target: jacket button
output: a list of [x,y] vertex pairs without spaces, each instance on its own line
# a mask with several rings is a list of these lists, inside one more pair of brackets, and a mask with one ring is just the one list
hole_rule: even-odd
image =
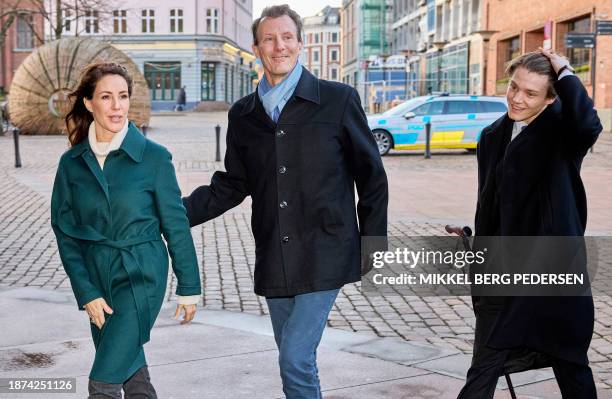
[[286,133],[282,130],[280,130],[276,132],[277,137],[283,137]]
[[281,201],[279,205],[281,209],[283,209],[287,208],[288,204],[286,201]]
[[281,166],[278,168],[278,172],[281,174],[285,174],[287,172],[287,168],[285,166]]
[[282,242],[284,243],[288,243],[290,241],[290,237],[289,236],[285,236],[282,238]]

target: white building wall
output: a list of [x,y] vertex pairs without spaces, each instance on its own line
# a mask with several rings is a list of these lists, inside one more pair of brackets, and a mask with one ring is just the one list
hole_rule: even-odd
[[[215,100],[224,102],[226,98],[225,87],[225,66],[229,65],[233,71],[234,81],[227,87],[234,94],[227,97],[230,103],[240,98],[240,71],[245,75],[244,79],[250,79],[250,63],[254,61],[251,48],[252,40],[250,29],[252,21],[252,0],[145,0],[132,0],[128,1],[108,0],[108,7],[99,11],[98,34],[91,35],[107,41],[126,53],[140,68],[144,73],[145,62],[181,62],[181,85],[186,85],[187,104],[201,102],[202,72],[202,61],[215,63]],[[114,34],[113,29],[112,9],[127,10],[127,33]],[[155,9],[155,25],[154,32],[142,33],[142,9]],[[170,9],[182,9],[183,32],[170,32]],[[218,9],[219,20],[217,33],[206,31],[206,9]],[[71,22],[71,31],[63,34],[64,36],[85,35],[85,18],[81,17]],[[56,0],[45,0],[48,11],[55,14]],[[53,29],[46,20],[45,31],[49,40],[53,39]],[[248,88],[242,91],[242,95],[248,94]],[[240,66],[240,57],[245,61]],[[66,4],[72,4],[69,0]]]

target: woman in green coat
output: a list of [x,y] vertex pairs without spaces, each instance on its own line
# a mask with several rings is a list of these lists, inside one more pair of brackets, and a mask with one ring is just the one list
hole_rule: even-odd
[[[66,118],[71,148],[64,153],[60,160],[52,194],[51,219],[63,265],[70,280],[79,308],[87,311],[91,321],[91,330],[96,351],[89,382],[90,398],[121,398],[122,389],[127,397],[156,398],[155,391],[150,381],[143,349],[163,302],[167,283],[169,251],[178,283],[176,294],[180,297],[175,317],[184,312],[183,324],[192,320],[201,290],[196,254],[170,155],[165,148],[145,138],[127,118],[133,82],[126,69],[116,64],[93,64],[85,70],[78,86],[72,94],[74,106]],[[168,245],[162,241],[162,233]]]

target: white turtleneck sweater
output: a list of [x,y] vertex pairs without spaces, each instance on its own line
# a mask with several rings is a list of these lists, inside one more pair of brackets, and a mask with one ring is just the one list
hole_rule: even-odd
[[128,128],[128,122],[127,118],[122,130],[114,134],[110,142],[101,142],[97,140],[95,124],[93,120],[89,127],[88,138],[90,146],[99,164],[101,169],[103,169],[105,160],[109,153],[112,151],[118,150],[127,134]]
[[[97,140],[95,128],[95,120],[90,125],[88,135],[88,140],[91,148],[96,157],[101,169],[103,170],[105,161],[109,153],[119,149],[127,134],[128,128],[127,118],[122,130],[114,134],[110,142],[101,142]],[[192,295],[190,296],[178,296],[178,303],[183,305],[198,304],[200,295]]]

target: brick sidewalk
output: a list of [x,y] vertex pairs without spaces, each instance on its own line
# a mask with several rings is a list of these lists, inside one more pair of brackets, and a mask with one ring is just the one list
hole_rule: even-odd
[[[17,171],[13,167],[12,138],[0,136],[0,282],[5,285],[46,287],[56,289],[69,289],[69,282],[62,268],[49,222],[49,196],[57,162],[67,143],[63,137],[21,137],[23,168]],[[432,160],[424,160],[420,153],[397,153],[384,158],[390,184],[390,235],[442,235],[445,223],[471,224],[475,202],[476,174],[475,157],[462,151],[434,152]],[[344,287],[330,315],[329,325],[352,331],[373,332],[380,336],[395,336],[471,352],[474,322],[470,297],[444,297],[364,296],[358,283]],[[250,199],[243,204],[213,221],[192,230],[202,268],[205,293],[202,302],[210,309],[222,309],[257,314],[267,314],[265,300],[253,294],[254,243],[250,227]],[[223,168],[223,164],[214,162],[215,149],[214,126],[219,122],[224,136],[226,116],[220,113],[153,116],[149,137],[171,149],[183,193],[188,193],[197,186],[209,182],[213,172]],[[585,161],[583,175],[589,198],[589,231],[594,234],[610,234],[612,230],[612,209],[609,205],[612,187],[608,182],[612,176],[612,141],[605,135]],[[596,325],[590,354],[593,370],[600,386],[612,387],[612,298],[600,297],[596,299]],[[171,278],[167,296],[171,299],[175,281]],[[221,155],[225,151],[222,138]]]

